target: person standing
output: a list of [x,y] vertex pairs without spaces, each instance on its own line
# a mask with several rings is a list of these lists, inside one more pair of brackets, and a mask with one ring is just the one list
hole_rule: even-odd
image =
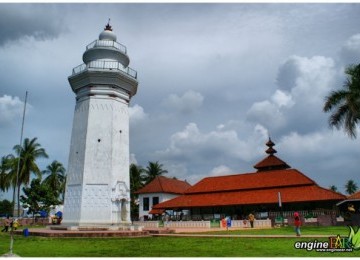
[[295,231],[297,236],[301,236],[301,232],[300,229],[301,223],[300,216],[298,212],[295,212],[294,215],[294,221]]
[[8,232],[11,222],[10,218],[9,217],[8,215],[7,217],[4,221],[4,227],[2,231],[3,232]]
[[252,229],[254,227],[254,223],[255,217],[251,212],[248,217],[251,227]]
[[19,225],[18,219],[16,219],[12,222],[12,226],[13,230],[17,230],[17,229]]

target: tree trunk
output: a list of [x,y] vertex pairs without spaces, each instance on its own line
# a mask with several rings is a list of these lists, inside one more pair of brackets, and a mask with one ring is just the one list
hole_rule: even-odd
[[15,206],[16,202],[15,204],[16,200],[15,196],[16,192],[16,188],[14,185],[13,190],[13,199],[12,204],[13,202],[12,209],[12,214],[15,215],[14,213],[15,211]]
[[18,188],[17,201],[18,205],[18,209],[17,216],[20,217],[20,186],[21,186],[19,183]]

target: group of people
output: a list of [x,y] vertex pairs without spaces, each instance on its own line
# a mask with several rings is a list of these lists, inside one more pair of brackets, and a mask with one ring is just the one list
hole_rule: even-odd
[[[301,227],[301,220],[300,216],[298,212],[295,212],[294,215],[294,222],[295,232],[297,236],[301,236],[300,225]],[[251,213],[248,215],[248,219],[250,223],[252,229],[254,227],[254,223],[255,217],[253,213]]]
[[12,229],[16,230],[19,224],[17,220],[18,219],[12,220],[8,215],[4,221],[4,227],[1,232],[8,232],[9,230],[9,228],[14,228]]

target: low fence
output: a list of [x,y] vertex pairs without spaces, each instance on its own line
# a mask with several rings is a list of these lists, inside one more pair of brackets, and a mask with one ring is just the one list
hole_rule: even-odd
[[175,228],[210,228],[211,226],[210,221],[171,221],[169,222],[164,222],[164,227]]
[[[19,218],[17,219],[20,226],[24,226],[39,225],[49,225],[50,223],[49,218]],[[4,224],[5,218],[1,218],[3,219],[0,219],[0,226],[4,226]],[[12,217],[11,220],[13,220]]]
[[[231,223],[231,227],[242,228],[251,228],[251,226],[250,221],[246,220],[232,220]],[[267,220],[254,220],[254,228],[271,228],[272,224],[270,219],[265,219]]]
[[[221,221],[170,221],[166,222],[158,221],[134,221],[133,224],[135,225],[142,226],[146,228],[158,228],[160,227],[173,228],[217,228],[221,227]],[[250,222],[246,220],[231,220],[231,227],[240,228],[250,228]],[[270,218],[265,220],[254,220],[254,228],[271,228],[271,222]]]
[[[344,218],[340,216],[341,217],[337,217],[334,215],[319,215],[316,217],[307,218],[301,217],[302,225],[309,226],[326,226],[343,225],[344,223]],[[292,217],[281,219],[281,217],[278,217],[274,219],[274,226],[287,225],[294,225],[294,218]]]
[[165,222],[161,221],[134,221],[133,224],[138,226],[142,226],[146,228],[157,228],[161,227],[172,228],[211,228],[210,221],[169,221]]
[[158,221],[134,221],[133,224],[137,226],[142,226],[146,228],[156,228],[160,227],[160,222]]
[[[340,213],[339,210],[322,209],[318,209],[316,210],[302,210],[296,211],[300,214],[299,215],[305,218],[317,218],[318,216],[327,215],[334,216],[332,215],[339,216]],[[279,212],[281,211],[277,211],[275,212],[269,212],[268,215],[269,218],[274,218],[282,216],[285,218],[292,218],[294,214],[294,211],[287,211]]]

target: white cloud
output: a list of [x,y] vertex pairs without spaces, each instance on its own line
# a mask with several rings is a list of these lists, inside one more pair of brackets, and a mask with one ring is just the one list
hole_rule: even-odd
[[[7,124],[11,124],[16,118],[21,118],[21,117],[23,110],[24,104],[18,97],[14,97],[7,95],[3,95],[0,99],[0,124],[3,125]],[[20,123],[20,119],[19,120]]]
[[339,150],[342,150],[344,155],[350,153],[355,154],[359,152],[354,147],[349,149],[352,143],[360,141],[350,139],[341,131],[336,130],[332,131],[327,131],[327,128],[317,132],[313,132],[306,134],[300,134],[296,132],[292,132],[287,134],[282,137],[279,143],[284,151],[289,155],[293,157],[299,157],[308,155],[310,157],[324,158],[328,158],[335,157],[333,147]]
[[130,160],[129,160],[131,165],[132,164],[138,165],[138,163],[136,157],[134,153],[130,153]]
[[234,173],[234,171],[230,168],[224,165],[220,165],[214,168],[210,171],[209,176],[215,176],[228,175]]
[[194,112],[194,111],[202,106],[204,98],[199,92],[196,92],[192,90],[188,90],[181,96],[174,94],[169,95],[163,102],[163,104],[167,107],[175,109],[180,112],[183,113],[188,114]]
[[183,163],[178,163],[164,162],[163,165],[164,165],[164,169],[168,170],[168,173],[165,175],[168,177],[175,177],[180,180],[185,180],[185,179],[189,180],[188,172],[185,164]]
[[270,135],[267,129],[263,126],[259,124],[256,124],[254,130],[254,136],[258,137],[262,140],[264,140],[268,139],[269,136],[270,138]]
[[294,104],[294,100],[293,102],[292,97],[290,94],[286,93],[285,92],[278,89],[277,89],[273,95],[271,97],[271,101],[275,104],[280,108],[281,107],[292,107]]
[[140,106],[136,104],[132,107],[129,107],[129,111],[130,123],[133,124],[137,124],[137,123],[142,121],[146,119],[148,116],[144,111],[143,107]]
[[277,81],[279,87],[269,99],[253,103],[247,113],[248,121],[257,122],[265,126],[271,130],[285,131],[287,129],[292,131],[303,128],[306,125],[312,125],[312,127],[323,127],[323,121],[318,119],[326,117],[322,111],[324,99],[334,86],[338,76],[333,59],[320,56],[315,56],[311,58],[296,56],[292,56],[280,66]]
[[283,113],[278,105],[268,100],[264,100],[264,101],[254,103],[248,111],[247,113],[247,117],[250,121],[259,123],[264,125],[269,128],[276,129],[280,128],[284,126],[286,122]]
[[251,121],[259,123],[273,129],[278,129],[282,127],[286,124],[286,119],[284,115],[284,110],[292,107],[295,103],[292,98],[292,96],[284,91],[277,89],[274,94],[270,98],[270,100],[266,100],[254,103],[250,108],[247,113],[247,118]]
[[[291,86],[287,86],[289,89],[295,103],[303,102],[307,105],[310,103],[322,104],[324,97],[328,92],[331,88],[334,81],[334,77],[337,75],[334,66],[335,66],[334,59],[320,56],[315,56],[311,58],[294,56],[287,61],[291,63],[291,66],[296,66],[298,73],[296,76],[295,85]],[[284,69],[284,66],[289,66],[289,63],[285,63],[280,69],[280,70]],[[285,75],[282,76],[286,77]]]
[[282,137],[281,140],[282,149],[285,150],[289,154],[296,156],[313,153],[320,153],[324,155],[324,152],[326,152],[326,147],[332,144],[326,144],[326,140],[328,139],[329,135],[324,135],[324,133],[318,132],[302,135],[296,132],[292,132],[287,135]]
[[355,34],[348,39],[343,46],[340,53],[342,60],[343,61],[345,65],[352,64],[358,64],[360,61],[360,34]]
[[324,129],[318,132],[313,132],[306,134],[300,134],[296,132],[292,132],[285,135],[276,143],[280,157],[287,162],[294,168],[298,169],[314,180],[323,187],[328,187],[335,184],[341,192],[344,192],[343,187],[346,181],[352,178],[358,172],[359,144],[360,140],[353,140],[349,138],[341,131],[330,131]]
[[158,151],[157,155],[165,160],[180,160],[197,161],[197,163],[205,162],[209,165],[217,162],[222,163],[229,160],[242,160],[249,161],[258,155],[258,144],[263,147],[263,142],[268,137],[266,129],[260,125],[256,125],[253,129],[253,133],[245,140],[241,140],[234,129],[223,130],[226,126],[221,125],[216,128],[218,129],[205,133],[201,132],[196,123],[189,123],[183,130],[175,133],[171,136],[169,147],[162,151]]

